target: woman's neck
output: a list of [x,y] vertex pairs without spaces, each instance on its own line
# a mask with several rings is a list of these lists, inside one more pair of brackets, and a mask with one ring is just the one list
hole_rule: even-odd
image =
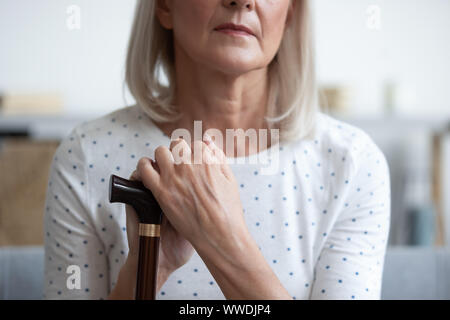
[[[268,94],[268,79],[267,68],[259,69],[239,75],[230,75],[194,62],[182,54],[178,54],[176,66],[176,94],[174,103],[183,114],[182,118],[175,123],[169,123],[161,124],[161,128],[169,137],[174,129],[181,128],[188,129],[193,139],[194,121],[202,121],[202,135],[207,129],[214,128],[220,130],[225,141],[226,129],[243,129],[244,133],[247,129],[254,129],[258,134],[260,129],[268,129],[265,118]],[[245,151],[240,151],[247,155],[262,151],[256,146],[250,146],[246,144]],[[270,147],[270,131],[268,130],[268,135],[267,147]],[[239,149],[235,142],[235,153]]]

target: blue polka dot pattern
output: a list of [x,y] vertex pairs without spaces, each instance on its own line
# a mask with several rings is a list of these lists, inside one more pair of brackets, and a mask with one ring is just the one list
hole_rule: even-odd
[[[382,269],[389,230],[390,208],[389,168],[383,153],[364,131],[319,112],[314,139],[285,143],[278,149],[280,157],[277,175],[264,175],[259,164],[229,164],[237,181],[248,229],[272,269],[294,299],[380,299]],[[170,146],[170,140],[137,105],[118,110],[78,126],[61,143],[55,154],[50,172],[45,209],[45,282],[44,297],[48,299],[106,299],[114,287],[120,270],[128,254],[125,213],[123,206],[108,203],[108,177],[114,172],[126,177],[132,173],[141,157],[154,157],[154,151],[160,145]],[[196,251],[189,262],[172,273],[157,295],[157,299],[224,299],[222,292]],[[70,265],[79,265],[83,275],[82,290],[68,290],[66,269]],[[267,156],[268,152],[262,151],[261,156]]]

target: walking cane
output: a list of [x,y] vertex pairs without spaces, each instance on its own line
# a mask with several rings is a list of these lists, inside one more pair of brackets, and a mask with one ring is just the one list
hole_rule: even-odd
[[139,252],[136,291],[135,300],[156,300],[157,279],[160,233],[160,228],[162,216],[162,211],[158,203],[151,192],[139,181],[133,181],[122,178],[111,174],[109,188],[109,199],[110,203],[118,202],[131,205],[137,213],[139,222]]

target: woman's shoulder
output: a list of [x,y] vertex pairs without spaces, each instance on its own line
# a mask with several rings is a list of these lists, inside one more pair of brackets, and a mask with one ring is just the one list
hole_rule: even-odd
[[83,122],[76,126],[73,130],[75,133],[94,136],[103,130],[107,130],[106,133],[111,132],[111,134],[114,127],[117,130],[119,128],[127,129],[131,129],[136,126],[137,122],[143,118],[143,114],[141,110],[138,106],[134,105],[120,108],[103,115]]
[[144,153],[151,156],[157,145],[168,144],[167,139],[144,111],[138,106],[134,105],[118,109],[93,119],[81,123],[74,127],[67,136],[62,139],[55,155],[59,159],[73,162],[76,158],[80,162],[93,161],[102,159],[105,163],[126,155],[134,159],[140,154]]
[[[144,141],[147,146],[159,143],[159,144],[166,143],[164,135],[145,112],[137,105],[131,105],[110,112],[102,116],[81,123],[72,129],[71,134],[63,140],[78,140],[82,148],[84,147],[88,148],[93,146],[100,147],[100,145],[107,146],[112,146],[112,144],[120,142],[125,146],[130,146]],[[119,148],[122,145],[118,144]]]
[[385,156],[373,139],[365,130],[355,125],[339,119],[329,114],[322,112],[317,112],[316,125],[313,134],[307,143],[318,153],[320,157],[324,157],[328,158],[333,155],[332,159],[339,159],[348,163],[359,162],[369,153],[385,160]]
[[318,128],[317,133],[321,139],[331,141],[336,144],[341,142],[348,146],[348,145],[352,144],[357,143],[364,140],[371,140],[371,138],[367,132],[361,128],[355,125],[340,119],[339,119],[332,115],[322,112],[318,112],[317,125]]

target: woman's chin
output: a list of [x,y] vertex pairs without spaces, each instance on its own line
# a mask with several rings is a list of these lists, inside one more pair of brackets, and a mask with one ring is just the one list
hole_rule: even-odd
[[216,59],[210,64],[216,69],[221,71],[226,74],[235,75],[244,74],[256,69],[258,69],[262,67],[260,63],[256,63],[256,59],[252,59],[247,57],[235,56],[230,55],[225,57],[222,55],[220,59]]

